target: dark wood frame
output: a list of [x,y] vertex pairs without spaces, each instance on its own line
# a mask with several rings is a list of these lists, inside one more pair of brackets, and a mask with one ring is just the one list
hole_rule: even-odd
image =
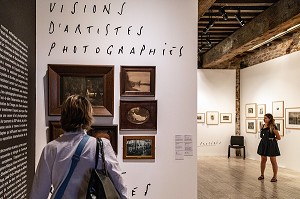
[[[156,67],[154,66],[121,66],[120,73],[120,96],[122,97],[126,97],[130,96],[131,97],[141,97],[139,96],[154,97],[155,95],[155,75]],[[128,73],[129,72],[150,72],[150,92],[145,92],[131,91],[127,91],[126,88],[126,82],[127,78],[126,73]]]
[[[155,136],[123,136],[123,159],[155,159]],[[151,140],[151,155],[144,155],[146,156],[139,155],[141,156],[135,155],[128,155],[127,141],[129,140]]]
[[[118,125],[112,125],[110,126],[94,126],[90,127],[93,128],[86,133],[89,135],[95,137],[103,137],[109,139],[113,149],[117,155],[118,151]],[[61,129],[61,125],[60,121],[49,121],[49,142],[56,139],[61,136],[64,132],[62,128]],[[97,132],[98,132],[101,131],[104,133],[107,132],[109,136],[110,137],[104,136],[97,136]]]
[[56,139],[61,136],[64,132],[62,128],[61,129],[61,125],[60,121],[49,121],[49,142]]
[[[157,102],[156,100],[144,101],[129,101],[121,100],[120,103],[120,109],[119,126],[120,130],[151,130],[157,130]],[[135,107],[140,107],[149,111],[149,115],[150,115],[147,121],[141,124],[137,124],[133,123],[129,120],[127,116],[129,111],[134,108],[137,108]]]
[[[109,139],[113,149],[114,149],[115,153],[118,154],[118,125],[114,125],[110,126],[92,126],[92,128],[89,132],[88,130],[88,134],[94,137],[97,137],[101,138],[102,137],[100,134],[98,137],[97,133],[98,132],[105,132],[109,135]],[[107,137],[104,136],[106,139]]]
[[104,106],[93,106],[93,115],[98,116],[105,116],[112,117],[114,113],[114,66],[89,65],[74,65],[52,64],[48,64],[48,76],[49,88],[48,95],[49,103],[48,115],[61,115],[60,92],[60,77],[64,76],[68,76],[97,77],[104,77]]

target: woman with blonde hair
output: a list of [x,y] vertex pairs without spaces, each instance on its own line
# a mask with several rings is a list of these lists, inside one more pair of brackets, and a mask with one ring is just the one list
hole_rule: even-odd
[[268,113],[264,115],[264,124],[261,129],[260,134],[261,139],[258,148],[257,152],[261,157],[261,162],[260,166],[261,170],[261,176],[257,179],[259,180],[263,180],[264,178],[264,172],[266,167],[267,157],[270,157],[270,159],[272,166],[273,172],[273,176],[271,180],[271,182],[277,182],[277,178],[278,166],[276,159],[276,156],[280,156],[280,153],[277,141],[281,139],[280,135],[279,134],[277,126],[275,125],[275,121],[273,118],[272,114]]
[[[50,188],[54,188],[51,198],[54,198],[60,186],[66,177],[70,168],[73,156],[77,147],[83,138],[88,139],[82,151],[77,165],[63,193],[62,199],[79,199],[86,198],[88,184],[91,172],[95,165],[96,148],[97,138],[87,136],[87,132],[91,127],[93,120],[92,111],[92,107],[89,101],[84,97],[77,95],[72,95],[66,99],[62,106],[61,115],[61,124],[64,134],[46,145],[43,150],[38,164],[34,180],[30,197],[32,199],[47,199],[49,194]],[[106,165],[109,175],[121,198],[122,199],[127,199],[127,190],[124,184],[123,178],[121,175],[121,170],[118,162],[109,140],[104,138],[102,139]],[[98,169],[101,169],[102,165],[101,155],[98,156]]]

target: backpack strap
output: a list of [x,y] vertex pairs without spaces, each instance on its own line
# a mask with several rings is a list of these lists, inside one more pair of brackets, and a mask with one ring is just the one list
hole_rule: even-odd
[[61,199],[68,184],[76,166],[77,166],[78,161],[79,163],[81,153],[85,145],[89,138],[89,136],[85,134],[77,147],[77,148],[74,155],[73,154],[71,166],[67,175],[63,182],[59,188],[54,198],[55,199]]

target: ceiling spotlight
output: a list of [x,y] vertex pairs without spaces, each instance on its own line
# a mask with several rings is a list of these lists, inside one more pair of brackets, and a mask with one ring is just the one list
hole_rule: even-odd
[[220,15],[222,16],[225,21],[227,21],[228,20],[228,16],[226,12],[225,11],[224,7],[221,7],[219,10]]
[[240,11],[239,9],[237,14],[235,14],[235,17],[241,26],[244,26],[245,25],[245,21],[241,18]]
[[213,27],[214,23],[214,21],[210,20],[208,24],[206,26],[203,31],[204,34],[208,34],[206,33],[210,30],[209,29]]
[[210,8],[209,15],[209,22],[206,26],[203,31],[204,34],[208,34],[206,33],[210,30],[209,29],[213,27],[215,22],[212,18],[212,11]]

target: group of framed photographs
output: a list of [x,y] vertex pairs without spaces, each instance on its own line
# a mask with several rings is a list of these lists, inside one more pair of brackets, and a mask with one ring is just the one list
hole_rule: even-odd
[[[155,97],[155,84],[156,66],[121,66],[120,73],[120,97],[131,97],[135,100],[120,100],[120,115],[119,119],[120,131],[157,131],[157,100],[136,100],[140,97]],[[127,136],[123,135],[123,159],[155,159],[155,136]]]
[[[263,118],[266,113],[266,104],[262,104],[250,103],[252,104],[247,104],[245,105],[246,125],[246,132],[249,133],[257,133],[262,127],[264,123],[264,122]],[[284,136],[284,101],[273,101],[272,104],[272,114],[275,120],[275,123],[281,136]],[[289,128],[290,126],[286,124],[286,128]],[[289,110],[287,107],[285,111]],[[300,121],[299,124],[300,126]]]
[[[206,124],[209,125],[218,125],[220,120],[220,123],[232,123],[232,114],[230,113],[220,113],[220,115],[218,111],[207,111],[206,114]],[[205,123],[205,113],[197,113],[197,123]],[[219,118],[220,116],[220,119]]]
[[[114,117],[114,66],[106,65],[76,65],[54,64],[48,64],[48,116],[55,116],[60,115],[61,111],[61,106],[64,100],[69,96],[76,94],[84,96],[91,102],[93,109],[93,115],[97,117]],[[150,131],[157,130],[157,100],[120,100],[119,127],[120,131],[124,130],[133,131]],[[155,66],[120,66],[120,97],[155,97]],[[123,136],[123,159],[155,159],[155,136]],[[116,153],[117,153],[118,133],[118,125],[110,126],[93,126],[89,134],[96,137],[105,137],[109,139]],[[55,139],[64,134],[59,121],[49,121],[50,141]]]

